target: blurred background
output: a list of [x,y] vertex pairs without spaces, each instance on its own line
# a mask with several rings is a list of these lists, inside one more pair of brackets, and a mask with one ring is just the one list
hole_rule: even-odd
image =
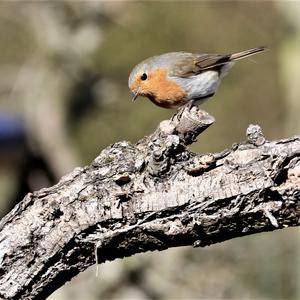
[[[198,142],[191,147],[195,152],[214,152],[219,151],[245,139],[245,133],[248,123],[260,124],[267,139],[277,139],[300,133],[300,83],[300,2],[246,1],[173,1],[88,1],[10,2],[0,1],[0,8],[0,201],[0,209],[2,217],[28,192],[55,184],[61,176],[71,171],[74,167],[88,164],[109,144],[121,140],[135,142],[155,129],[160,121],[171,116],[174,112],[157,107],[142,97],[133,106],[127,84],[127,78],[133,66],[149,56],[166,52],[183,50],[193,52],[229,53],[263,45],[268,46],[270,51],[237,63],[224,80],[215,97],[201,107],[216,117],[216,123],[198,138]],[[94,266],[79,275],[52,295],[50,299],[300,299],[300,255],[299,229],[288,229],[229,241],[203,249],[187,247],[137,255],[133,257],[100,265],[100,276],[96,279]]]

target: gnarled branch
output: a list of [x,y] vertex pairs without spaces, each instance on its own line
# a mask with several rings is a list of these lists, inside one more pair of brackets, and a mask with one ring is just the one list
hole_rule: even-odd
[[241,236],[293,226],[298,226],[300,213],[300,137],[270,142],[265,140],[258,126],[250,125],[247,131],[247,142],[236,144],[233,148],[219,153],[202,155],[191,153],[186,147],[204,130],[214,122],[213,117],[195,107],[191,110],[185,109],[168,121],[163,121],[152,135],[144,138],[135,145],[125,141],[114,144],[105,149],[89,166],[75,169],[72,173],[62,178],[57,185],[27,195],[0,223],[0,297],[7,299],[43,299],[74,276],[96,262],[102,262],[151,250],[160,250],[183,245],[204,246]]

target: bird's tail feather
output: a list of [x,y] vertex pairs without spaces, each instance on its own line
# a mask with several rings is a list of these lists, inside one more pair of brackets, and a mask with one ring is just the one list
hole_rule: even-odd
[[229,60],[232,61],[233,61],[245,58],[255,54],[261,52],[268,50],[268,48],[264,47],[256,47],[251,49],[239,52],[232,54],[231,55]]

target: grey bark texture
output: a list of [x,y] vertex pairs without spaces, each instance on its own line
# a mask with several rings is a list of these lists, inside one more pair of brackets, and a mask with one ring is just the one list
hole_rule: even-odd
[[251,124],[247,130],[247,141],[235,145],[230,149],[214,154],[195,154],[189,151],[186,146],[192,143],[199,134],[215,121],[211,116],[195,107],[190,110],[184,109],[170,120],[163,121],[153,134],[134,144],[125,141],[113,144],[102,151],[98,157],[87,167],[79,168],[61,179],[57,185],[27,195],[0,223],[0,297],[7,299],[41,299],[45,298],[73,277],[93,264],[129,256],[137,253],[187,245],[202,247],[237,237],[286,227],[299,225],[300,207],[300,136],[271,142],[265,140],[259,126]]

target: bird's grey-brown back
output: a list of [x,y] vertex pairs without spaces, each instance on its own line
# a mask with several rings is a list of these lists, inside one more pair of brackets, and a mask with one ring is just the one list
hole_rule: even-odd
[[227,64],[227,63],[248,57],[257,53],[265,51],[267,49],[264,47],[257,47],[251,49],[231,54],[221,55],[223,54],[195,54],[187,52],[171,52],[156,56],[151,57],[143,61],[134,67],[129,77],[129,83],[132,83],[134,76],[138,73],[148,72],[157,69],[161,69],[168,70],[168,76],[189,77],[200,73],[206,70],[215,69],[217,70],[222,68],[222,66]]
[[141,74],[149,72],[154,70],[161,69],[168,70],[167,76],[179,76],[189,70],[194,63],[195,55],[191,53],[185,52],[170,52],[167,53],[151,57],[143,61],[134,67],[130,74],[128,82],[129,87],[131,86],[137,74]]

